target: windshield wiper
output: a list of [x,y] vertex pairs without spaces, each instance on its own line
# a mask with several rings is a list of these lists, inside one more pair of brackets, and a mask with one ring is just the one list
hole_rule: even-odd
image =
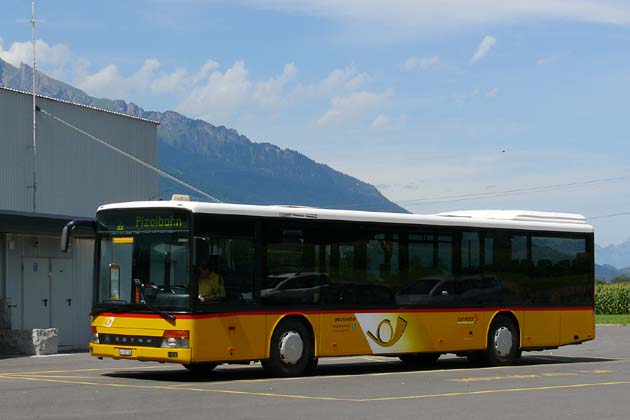
[[171,323],[177,319],[174,315],[164,312],[148,303],[144,292],[142,284],[139,279],[132,279],[135,285],[140,294],[142,299],[141,304],[142,302],[145,306],[147,308],[153,312],[158,314]]

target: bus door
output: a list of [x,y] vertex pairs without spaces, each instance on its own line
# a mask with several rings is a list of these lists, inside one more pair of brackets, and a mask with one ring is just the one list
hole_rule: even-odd
[[487,281],[484,277],[482,265],[484,254],[483,238],[480,232],[462,232],[459,238],[459,245],[455,254],[455,264],[457,272],[455,287],[456,301],[459,308],[456,319],[458,335],[462,341],[463,347],[467,349],[478,348],[483,345],[486,339],[485,334],[486,313],[482,310],[487,302],[484,290]]

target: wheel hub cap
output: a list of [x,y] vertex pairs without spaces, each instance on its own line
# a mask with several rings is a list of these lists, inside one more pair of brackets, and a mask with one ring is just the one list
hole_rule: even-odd
[[496,352],[501,356],[505,357],[509,355],[512,349],[513,345],[513,337],[511,331],[506,327],[500,327],[496,332],[494,338],[494,344]]
[[303,341],[301,337],[298,333],[293,331],[289,331],[282,335],[280,339],[279,348],[280,357],[285,364],[293,365],[297,363],[301,358],[303,353],[304,345]]

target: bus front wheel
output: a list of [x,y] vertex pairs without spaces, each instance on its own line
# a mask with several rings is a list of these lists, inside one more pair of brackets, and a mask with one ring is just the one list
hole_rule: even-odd
[[495,366],[508,365],[514,362],[520,355],[519,341],[520,342],[518,329],[514,322],[510,318],[500,315],[495,318],[490,327],[488,338],[487,349],[485,354],[485,358],[488,364]]
[[280,322],[274,331],[271,340],[270,352],[269,359],[261,362],[266,372],[272,375],[283,377],[298,376],[315,366],[314,357],[313,341],[311,333],[304,323],[292,318],[288,318]]

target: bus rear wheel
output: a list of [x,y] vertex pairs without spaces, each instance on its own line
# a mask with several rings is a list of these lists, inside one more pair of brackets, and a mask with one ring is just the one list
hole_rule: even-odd
[[274,376],[285,377],[298,376],[315,367],[316,363],[314,358],[314,354],[312,334],[304,323],[292,318],[288,318],[280,322],[274,331],[271,339],[270,356],[268,360],[262,361],[263,367],[267,373]]
[[518,329],[513,321],[508,317],[499,315],[495,318],[490,327],[488,337],[487,348],[484,359],[489,365],[496,366],[508,365],[513,363],[521,354],[519,346],[520,339]]
[[217,363],[203,362],[204,363],[199,363],[183,364],[181,365],[193,373],[199,375],[203,375],[208,374],[219,365]]

